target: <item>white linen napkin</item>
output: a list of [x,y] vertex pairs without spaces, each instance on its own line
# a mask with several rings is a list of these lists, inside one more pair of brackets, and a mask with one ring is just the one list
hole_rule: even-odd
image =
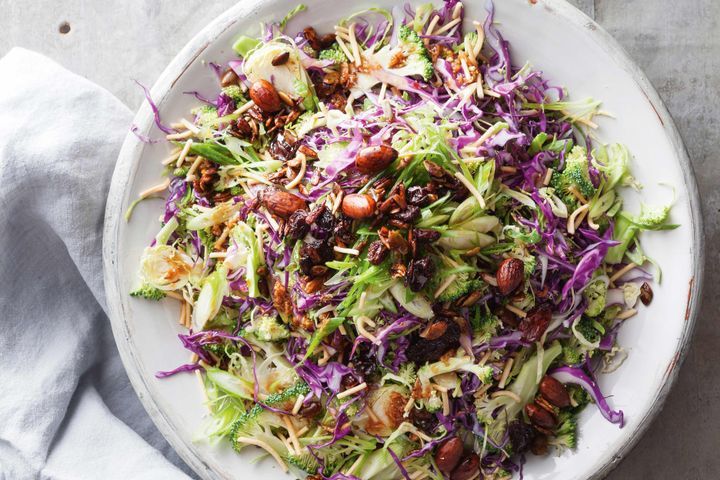
[[166,479],[187,478],[189,471],[153,425],[131,387],[119,359],[106,314],[101,259],[101,241],[105,199],[117,155],[131,121],[131,111],[107,91],[38,54],[15,48],[0,61],[0,319],[0,479]]

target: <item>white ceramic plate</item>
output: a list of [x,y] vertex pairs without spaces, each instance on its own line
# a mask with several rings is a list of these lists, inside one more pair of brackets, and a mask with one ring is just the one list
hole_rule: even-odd
[[[665,182],[674,186],[677,199],[671,219],[682,226],[674,231],[643,235],[646,251],[663,265],[663,283],[655,288],[655,300],[622,328],[618,341],[629,350],[629,358],[619,370],[598,380],[614,407],[624,410],[627,423],[623,430],[606,422],[592,405],[583,412],[579,445],[576,453],[531,460],[525,467],[525,479],[577,479],[603,476],[627,453],[658,412],[673,382],[692,330],[702,278],[703,243],[699,202],[691,167],[673,122],[649,82],[615,42],[597,24],[562,0],[541,0],[534,5],[526,0],[497,0],[497,21],[505,38],[511,42],[514,62],[519,65],[528,60],[555,83],[566,86],[575,100],[591,96],[604,100],[604,109],[613,112],[618,119],[601,120],[600,138],[626,144],[635,156],[633,172],[646,187],[642,197],[649,202],[667,203],[669,190],[658,183]],[[179,454],[203,478],[286,478],[271,461],[249,462],[258,452],[248,448],[242,456],[231,451],[226,442],[216,446],[191,441],[206,411],[197,379],[187,373],[163,380],[155,379],[154,372],[173,368],[189,359],[175,336],[179,333],[177,301],[149,302],[128,297],[142,250],[155,235],[162,206],[157,200],[140,203],[129,225],[121,215],[140,191],[160,181],[160,160],[168,154],[165,144],[145,145],[129,133],[119,158],[108,199],[104,244],[106,290],[114,334],[129,377],[150,416]],[[196,89],[209,95],[216,91],[216,80],[205,62],[223,62],[232,58],[231,41],[241,33],[257,34],[259,21],[277,20],[296,5],[295,0],[245,0],[213,22],[192,40],[169,65],[151,91],[165,120],[183,116],[197,101],[182,92]],[[393,6],[393,0],[364,0],[360,2],[309,1],[310,10],[287,31],[296,31],[310,22],[322,31],[331,27],[337,19],[368,6]],[[134,120],[140,131],[158,137],[148,104],[143,105]],[[485,19],[484,2],[468,1],[465,19]],[[637,204],[636,197],[629,196],[628,205]]]

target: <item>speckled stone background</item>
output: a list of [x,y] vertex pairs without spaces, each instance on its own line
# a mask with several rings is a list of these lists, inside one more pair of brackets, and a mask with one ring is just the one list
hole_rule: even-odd
[[[695,338],[678,380],[662,412],[636,447],[608,478],[613,480],[636,479],[671,480],[720,478],[720,377],[717,373],[720,331],[716,324],[720,302],[719,294],[720,269],[711,267],[720,260],[716,243],[720,238],[718,215],[720,211],[720,167],[718,141],[720,125],[720,3],[715,0],[573,0],[575,4],[609,31],[645,72],[670,110],[683,137],[695,170],[703,202],[707,252],[705,301],[699,316]],[[237,0],[38,0],[34,1],[0,0],[0,57],[15,45],[30,48],[51,57],[66,67],[105,87],[134,110],[141,104],[142,94],[131,78],[151,85],[174,55],[200,29]],[[181,462],[169,449],[165,449],[172,461]]]

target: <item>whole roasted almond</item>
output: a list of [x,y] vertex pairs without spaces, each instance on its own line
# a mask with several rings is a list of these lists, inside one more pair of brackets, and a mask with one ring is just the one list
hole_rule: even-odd
[[521,260],[514,258],[508,258],[501,262],[496,273],[496,279],[499,291],[503,295],[508,295],[514,291],[522,282],[524,278],[524,264]]
[[563,408],[570,406],[570,398],[566,388],[563,384],[553,377],[547,375],[540,381],[539,390],[541,395],[547,402],[556,407]]
[[269,82],[263,79],[254,82],[249,91],[249,95],[252,101],[263,111],[269,113],[273,113],[279,111],[282,107],[282,102],[275,87]]
[[273,214],[284,219],[288,219],[295,211],[308,209],[305,201],[296,195],[280,190],[271,190],[264,192],[261,199],[264,206]]
[[557,420],[553,414],[545,409],[539,406],[533,402],[526,405],[525,407],[525,411],[532,424],[545,429],[554,429],[557,424]]
[[396,160],[398,156],[398,152],[388,145],[383,144],[375,146],[370,146],[362,149],[357,155],[355,159],[355,166],[361,173],[368,174],[375,174],[385,169]]
[[345,196],[344,197],[342,203],[342,212],[349,217],[355,219],[362,219],[370,217],[374,214],[376,203],[374,199],[370,196],[365,194],[350,194]]
[[530,342],[534,342],[540,339],[547,328],[552,318],[552,311],[548,306],[542,305],[532,310],[528,313],[527,317],[523,318],[518,328],[522,333],[523,339]]
[[459,463],[464,450],[462,441],[457,437],[451,437],[439,445],[434,457],[436,463],[439,470],[446,475],[451,473]]

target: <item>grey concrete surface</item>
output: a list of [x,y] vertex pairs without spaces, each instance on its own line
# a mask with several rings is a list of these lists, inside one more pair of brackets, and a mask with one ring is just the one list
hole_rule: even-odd
[[[720,376],[715,371],[720,345],[720,331],[715,324],[720,303],[720,269],[712,268],[720,258],[715,244],[720,240],[718,216],[720,209],[720,166],[717,144],[720,118],[720,2],[711,0],[573,0],[576,4],[614,35],[646,73],[659,92],[677,123],[692,160],[703,200],[707,250],[704,301],[692,347],[664,409],[635,449],[608,478],[612,480],[637,479],[671,480],[720,478],[720,428]],[[237,0],[40,0],[34,1],[0,0],[0,57],[14,46],[23,46],[44,53],[70,69],[104,86],[134,109],[142,102],[142,95],[131,79],[151,84],[172,57],[197,31]],[[69,33],[59,33],[62,22],[69,23]]]

